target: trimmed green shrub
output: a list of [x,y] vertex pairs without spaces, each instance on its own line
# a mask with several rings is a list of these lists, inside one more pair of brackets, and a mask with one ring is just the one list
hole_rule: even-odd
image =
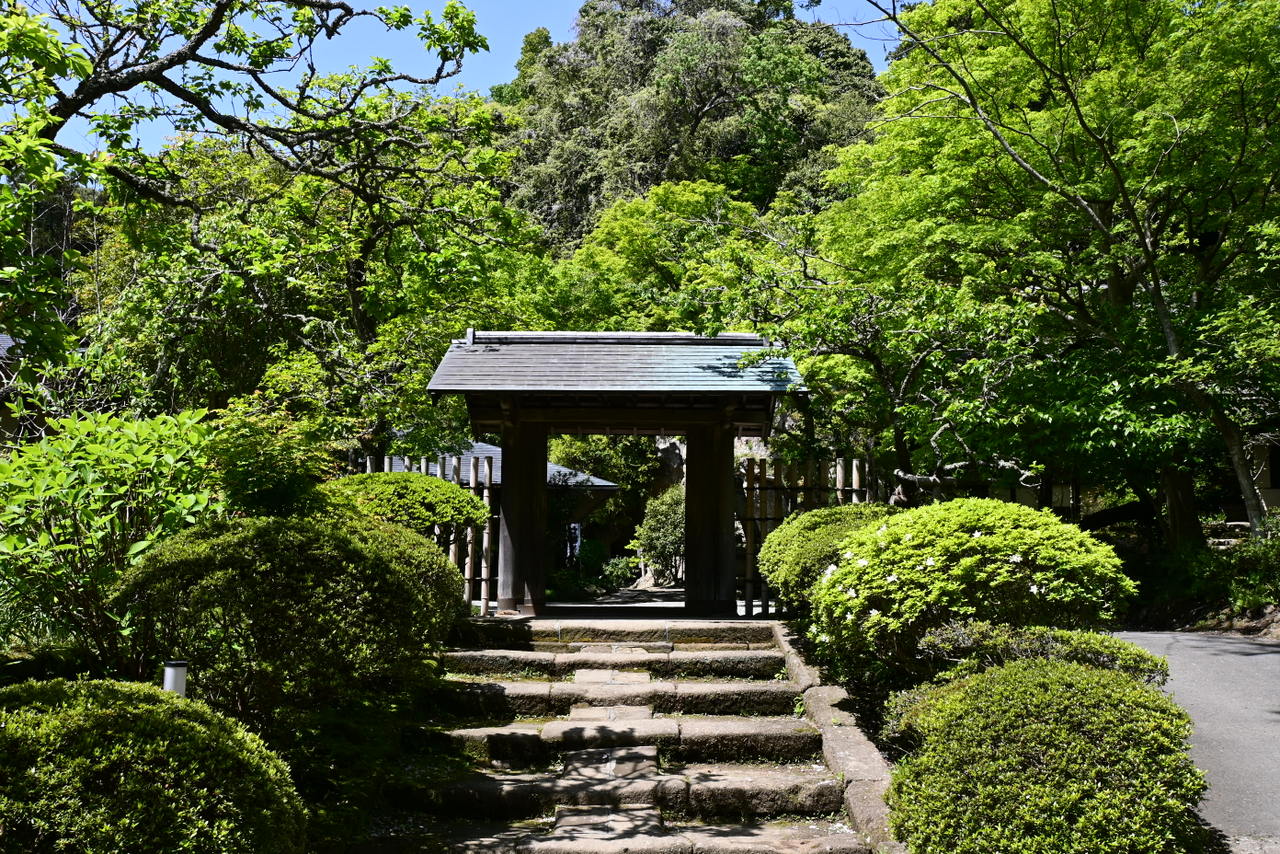
[[1114,619],[1121,603],[1136,591],[1112,549],[1047,512],[990,499],[961,499],[917,508],[886,518],[878,528],[861,528],[846,539],[838,567],[826,569],[814,588],[814,623],[810,630],[820,656],[842,676],[898,679],[913,666],[917,644],[926,631],[956,619],[976,619],[1015,625],[1050,625],[1067,628],[1097,628]]
[[1159,690],[1139,684],[1123,674],[1062,661],[1023,660],[937,687],[897,725],[916,734],[921,749],[896,765],[888,798],[893,831],[917,854],[1131,854],[1187,851],[1199,832],[1194,811],[1206,784],[1186,753],[1191,724],[1187,715]]
[[1024,659],[1038,659],[1067,661],[1123,673],[1143,683],[1160,686],[1168,681],[1167,661],[1132,643],[1113,636],[1092,631],[1057,629],[1040,626],[1016,627],[980,621],[957,622],[928,631],[921,640],[918,653],[925,670],[952,679],[970,675],[989,668]]
[[321,488],[322,494],[338,503],[349,503],[360,513],[382,521],[401,525],[425,537],[432,537],[434,526],[442,526],[445,541],[451,541],[457,530],[466,527],[484,525],[488,517],[488,509],[479,497],[457,485],[435,477],[407,472],[362,474],[339,478],[325,483]]
[[808,609],[810,590],[826,568],[839,560],[842,542],[855,530],[880,521],[896,510],[887,505],[859,503],[834,506],[793,514],[767,536],[761,546],[758,558],[759,571],[780,600],[796,608]]
[[193,854],[299,854],[304,850],[305,812],[284,763],[243,727],[201,704],[140,683],[51,681],[26,683],[0,689],[0,848],[15,852],[93,852],[97,854],[145,854],[149,852],[189,852]]
[[679,578],[683,565],[685,545],[685,499],[683,485],[676,485],[650,500],[646,506],[643,520],[628,547],[635,550],[641,563],[652,575],[656,584],[661,585],[671,584]]
[[189,530],[157,546],[139,566],[124,576],[115,599],[117,608],[135,614],[137,654],[144,667],[169,656],[189,660],[191,694],[250,724],[276,746],[276,731],[291,728],[290,710],[325,709],[382,695],[430,674],[430,657],[462,612],[460,575],[436,545],[405,528],[354,516],[238,519]]

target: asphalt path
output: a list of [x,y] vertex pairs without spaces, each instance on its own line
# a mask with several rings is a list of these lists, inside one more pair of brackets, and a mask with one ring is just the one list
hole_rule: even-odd
[[1280,854],[1280,642],[1229,635],[1168,632],[1124,632],[1117,635],[1169,660],[1170,676],[1166,689],[1191,716],[1195,728],[1191,739],[1193,760],[1205,773],[1210,786],[1200,811],[1202,818],[1228,837],[1235,852]]

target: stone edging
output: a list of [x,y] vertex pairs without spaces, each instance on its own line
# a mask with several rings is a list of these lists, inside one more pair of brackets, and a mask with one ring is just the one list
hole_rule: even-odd
[[783,652],[788,675],[803,694],[806,718],[822,733],[823,755],[830,770],[840,776],[845,786],[844,803],[853,827],[866,838],[879,854],[905,854],[905,846],[893,839],[888,822],[888,808],[884,799],[890,780],[890,766],[865,734],[852,714],[838,707],[849,696],[842,687],[822,685],[819,671],[805,662],[792,643],[793,635],[785,625],[775,621],[774,632],[777,646]]

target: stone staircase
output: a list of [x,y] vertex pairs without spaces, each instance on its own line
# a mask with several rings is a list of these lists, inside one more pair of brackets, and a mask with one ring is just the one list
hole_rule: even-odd
[[462,648],[445,654],[451,708],[471,720],[447,734],[473,762],[476,771],[436,786],[429,800],[440,817],[455,820],[428,850],[533,854],[603,854],[626,851],[671,854],[760,854],[764,852],[820,852],[852,854],[897,850],[885,832],[883,798],[888,768],[840,704],[844,692],[823,686],[791,647],[785,627],[773,621],[596,620],[472,620]]

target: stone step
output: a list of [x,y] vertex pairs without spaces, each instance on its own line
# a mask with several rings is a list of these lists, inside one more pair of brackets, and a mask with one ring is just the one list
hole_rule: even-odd
[[485,852],[492,854],[677,854],[858,854],[870,854],[871,850],[861,837],[841,825],[821,821],[805,822],[750,823],[730,826],[673,824],[664,822],[657,809],[635,806],[631,807],[561,807],[547,830],[515,828],[480,838],[453,839],[441,842],[444,852]]
[[566,653],[576,644],[738,644],[771,644],[775,642],[774,623],[767,620],[710,620],[594,619],[564,620],[533,618],[488,617],[472,618],[456,630],[456,646],[480,648],[533,649],[535,644],[562,644]]
[[539,816],[560,805],[655,806],[670,814],[689,815],[709,819],[829,815],[842,809],[843,785],[821,765],[690,764],[666,773],[659,772],[657,746],[645,746],[577,751],[565,754],[564,769],[558,773],[526,774],[476,773],[431,791],[427,799],[437,810],[450,814],[513,818]]
[[681,716],[677,717],[606,721],[560,720],[543,724],[515,723],[506,726],[456,729],[449,734],[463,751],[477,760],[505,767],[534,767],[546,764],[555,754],[594,748],[657,746],[676,761],[752,761],[797,762],[820,754],[823,742],[820,732],[804,719],[787,717]]
[[769,680],[785,672],[785,657],[777,648],[757,650],[678,650],[666,652],[651,651],[641,647],[629,647],[624,644],[595,644],[579,652],[559,653],[525,650],[479,649],[451,651],[445,654],[444,661],[448,671],[475,675],[526,672],[562,679],[580,669],[643,670],[659,678],[688,677],[710,677]]
[[544,717],[567,715],[574,706],[650,706],[656,713],[677,714],[785,715],[794,711],[800,692],[795,683],[776,681],[651,681],[555,682],[521,681],[482,682],[446,681],[449,707],[459,714],[490,718],[523,716]]

